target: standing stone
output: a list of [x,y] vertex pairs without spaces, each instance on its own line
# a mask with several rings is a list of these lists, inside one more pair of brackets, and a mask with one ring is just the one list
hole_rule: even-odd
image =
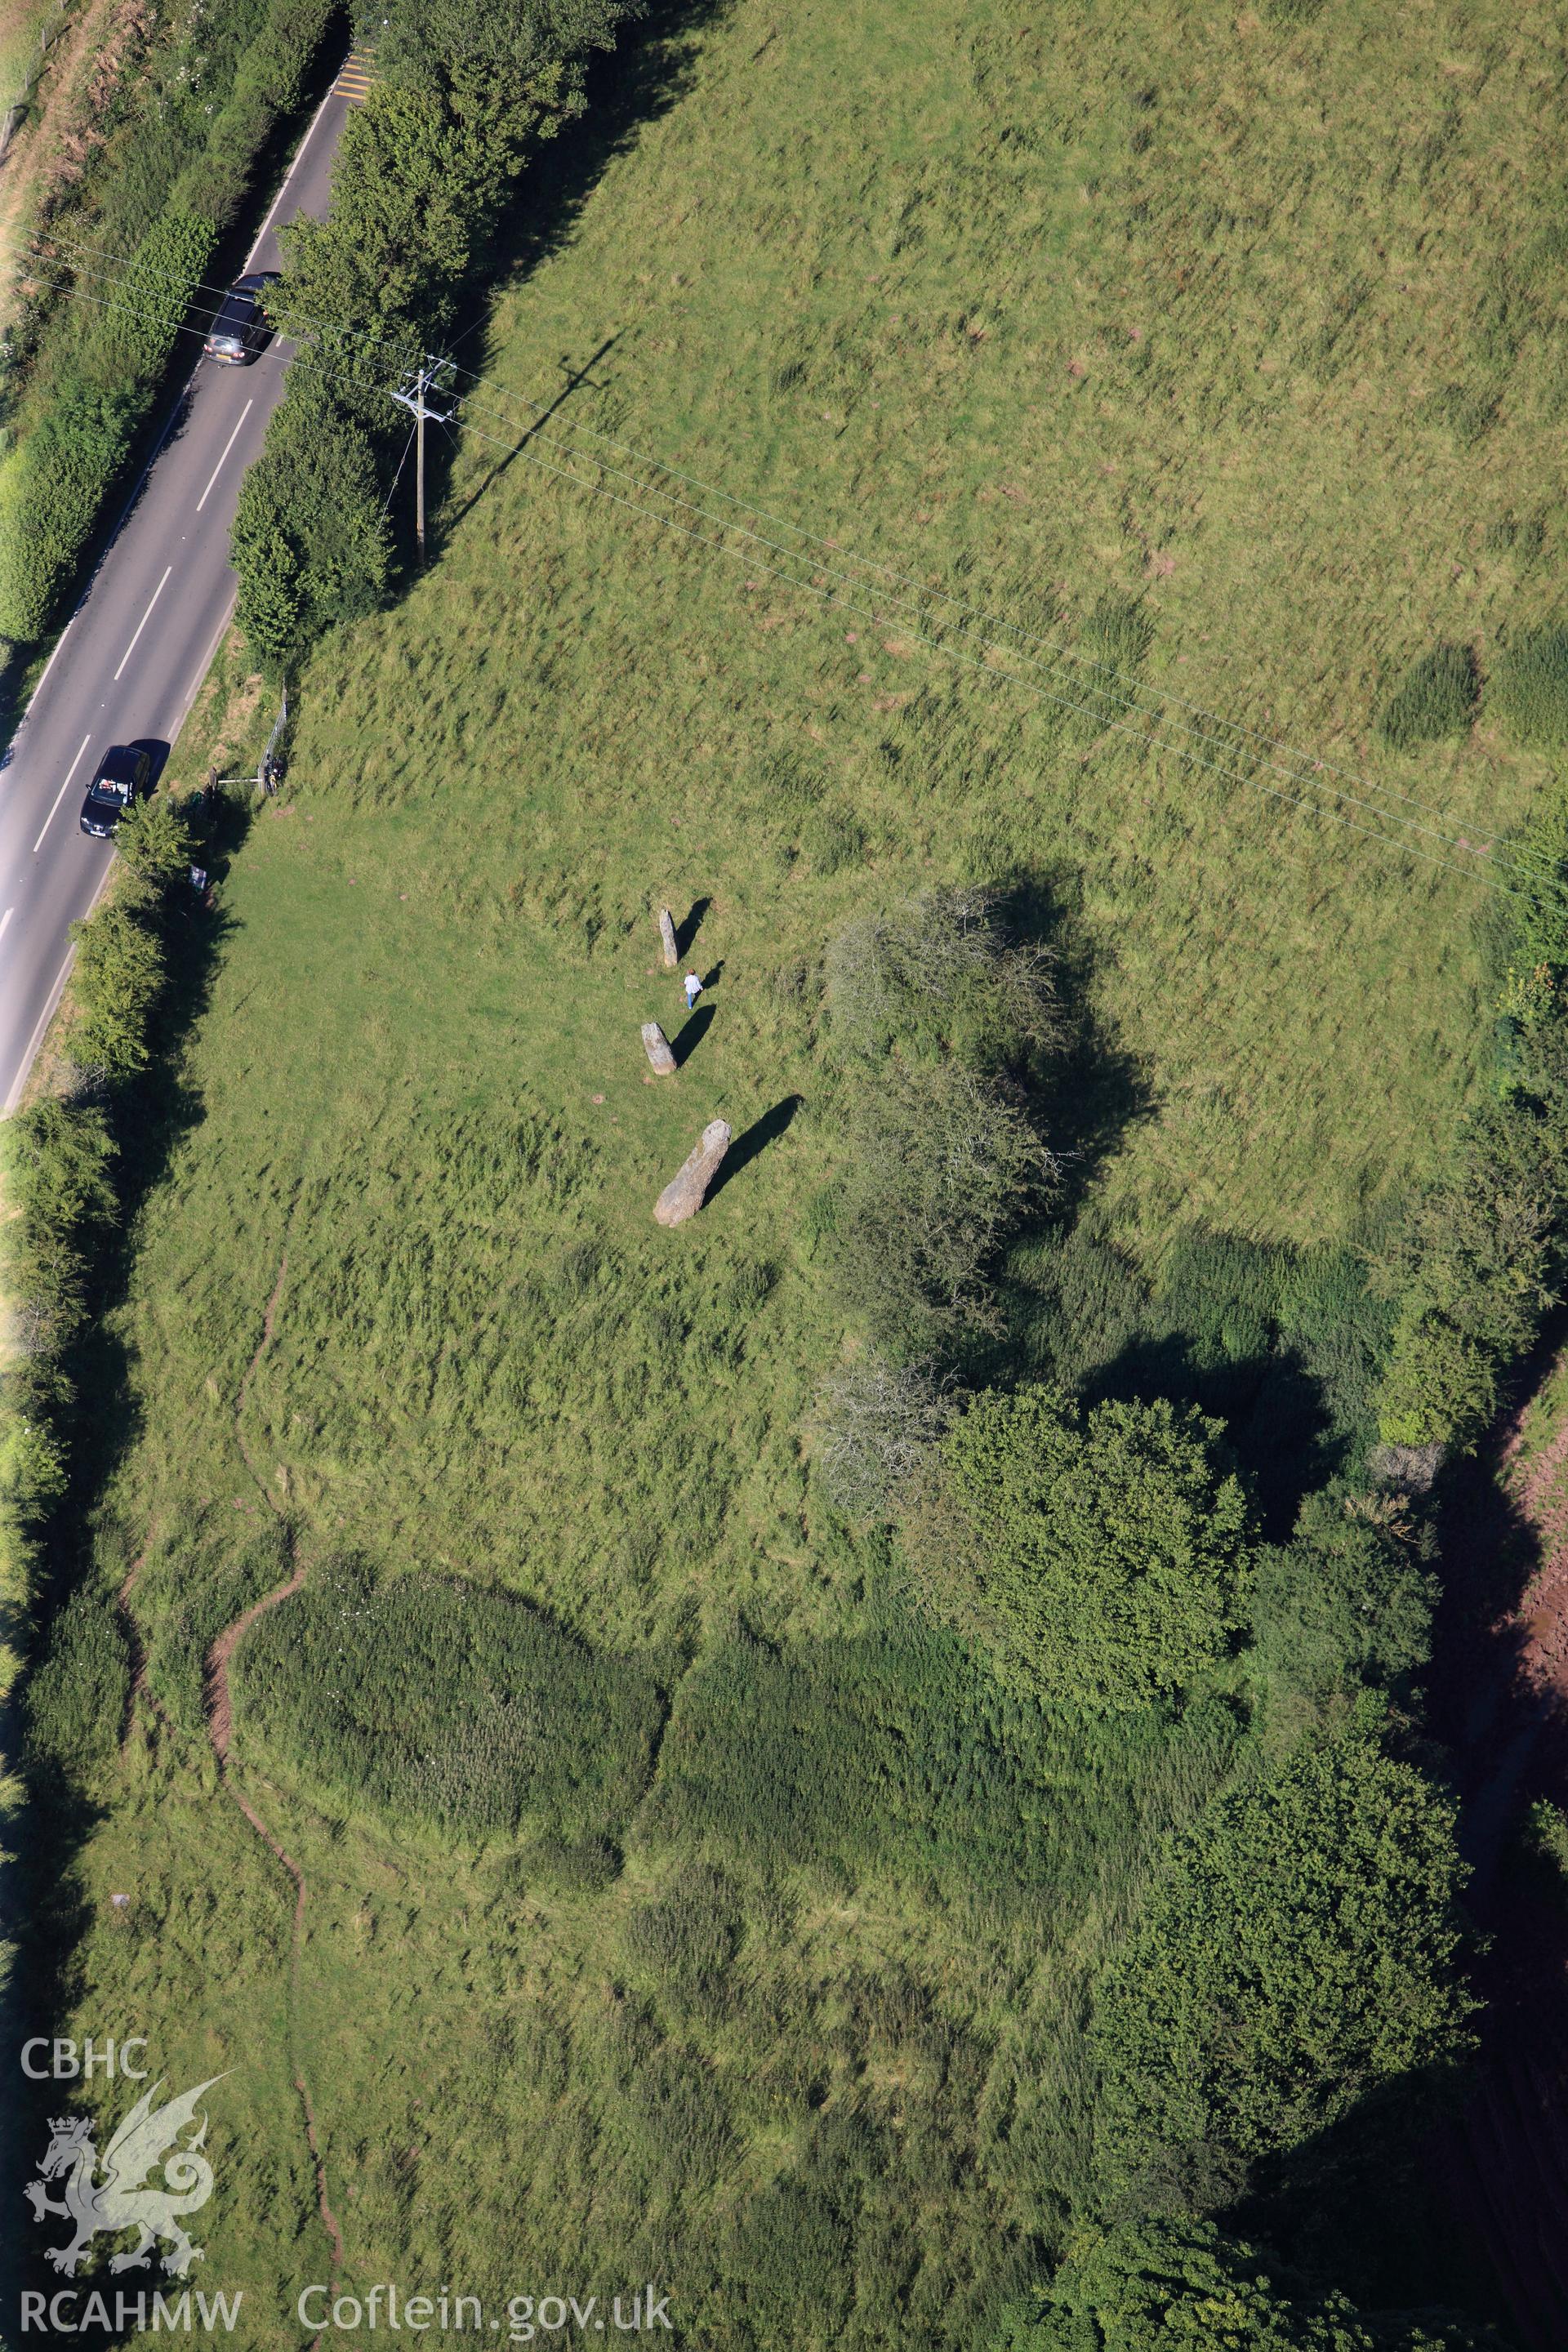
[[658,914],[658,925],[661,938],[665,968],[676,969],[679,961],[672,913],[668,908],[660,908]]
[[701,1206],[710,1185],[727,1151],[732,1137],[729,1123],[718,1118],[705,1128],[699,1143],[673,1180],[658,1197],[654,1213],[657,1223],[670,1227],[693,1216]]
[[678,1064],[662,1027],[656,1022],[650,1021],[642,1024],[641,1034],[647,1058],[657,1075],[670,1075],[677,1071]]

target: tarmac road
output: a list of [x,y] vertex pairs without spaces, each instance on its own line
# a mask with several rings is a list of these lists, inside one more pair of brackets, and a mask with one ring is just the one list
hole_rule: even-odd
[[[268,421],[282,392],[289,352],[275,342],[250,366],[223,366],[198,359],[118,530],[40,681],[0,771],[0,1112],[13,1111],[70,970],[69,923],[90,911],[112,867],[113,846],[79,832],[79,813],[97,761],[111,744],[141,741],[171,748],[199,689],[231,614],[237,584],[227,550],[242,474],[260,450]],[[300,214],[324,214],[333,156],[347,112],[364,85],[352,60],[314,117],[247,263],[247,270],[279,266],[274,226]]]

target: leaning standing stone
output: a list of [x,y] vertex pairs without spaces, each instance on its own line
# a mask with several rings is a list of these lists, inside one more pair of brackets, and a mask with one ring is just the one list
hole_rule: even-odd
[[675,929],[671,911],[667,908],[660,908],[658,914],[658,925],[662,944],[664,963],[667,969],[677,969],[679,957]]
[[726,1121],[718,1118],[707,1125],[698,1144],[676,1176],[661,1193],[655,1206],[655,1221],[670,1227],[693,1216],[701,1206],[709,1188],[727,1151],[731,1139],[731,1129]]
[[657,1075],[670,1075],[676,1072],[678,1064],[662,1027],[656,1022],[650,1021],[642,1024],[641,1036],[649,1063]]

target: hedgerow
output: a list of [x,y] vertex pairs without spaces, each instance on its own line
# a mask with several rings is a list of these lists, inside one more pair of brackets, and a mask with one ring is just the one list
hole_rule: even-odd
[[[34,327],[22,339],[34,346],[26,372],[26,404],[40,420],[21,436],[0,475],[0,634],[27,643],[44,635],[75,576],[108,496],[124,470],[150,410],[165,384],[200,285],[241,205],[278,124],[295,110],[337,8],[337,0],[273,0],[263,23],[236,59],[226,93],[215,113],[209,98],[201,115],[202,137],[166,188],[161,206],[125,256],[82,251],[56,221],[43,230],[40,303],[58,306],[62,289],[79,282],[84,299],[78,314],[70,304],[47,333]],[[178,158],[182,144],[160,121],[157,140],[135,139],[121,168],[135,171],[149,142]],[[91,247],[110,244],[100,217],[84,214],[79,225]]]
[[[115,1174],[126,1084],[144,1068],[166,968],[166,920],[173,895],[186,879],[191,844],[178,816],[163,798],[133,807],[119,828],[123,869],[118,890],[78,931],[78,965],[66,1003],[75,1078],[64,1095],[45,1095],[9,1121],[5,1134],[6,1194],[11,1209],[0,1276],[11,1316],[14,1345],[0,1374],[0,1596],[24,1619],[36,1604],[43,1532],[67,1487],[75,1391],[71,1355],[90,1311],[94,1281],[107,1238],[120,1215]],[[79,1769],[119,1722],[112,1697],[124,1687],[123,1655],[97,1597],[84,1588],[61,1613],[47,1661],[27,1689],[27,1740],[35,1763]]]
[[322,378],[302,373],[278,413],[262,455],[247,473],[238,501],[231,551],[241,581],[237,617],[258,656],[270,667],[284,670],[327,625],[363,616],[382,601],[390,574],[390,546],[373,445]]
[[[391,574],[384,499],[405,415],[388,398],[403,371],[445,339],[482,263],[513,184],[537,149],[583,110],[587,55],[613,45],[621,26],[639,12],[639,0],[574,0],[543,10],[528,0],[494,0],[462,9],[425,6],[420,0],[381,0],[364,10],[363,37],[376,51],[376,82],[344,126],[326,218],[295,223],[280,234],[286,272],[274,306],[281,321],[310,346],[310,366],[296,367],[243,491],[232,552],[240,581],[238,615],[252,646],[269,667],[287,670],[329,626],[360,617],[384,597]],[[301,472],[299,452],[308,444],[312,464]]]
[[1524,840],[1522,859],[1534,883],[1515,920],[1515,955],[1500,1003],[1498,1079],[1491,1096],[1467,1118],[1436,1177],[1376,1257],[1375,1277],[1395,1310],[1392,1346],[1375,1398],[1380,1433],[1389,1444],[1445,1450],[1471,1448],[1497,1411],[1507,1375],[1531,1346],[1562,1285],[1568,1239],[1568,1023],[1564,1013],[1564,982],[1568,975],[1568,856],[1564,855],[1565,802],[1554,793]]
[[[1345,1478],[1306,1498],[1289,1542],[1256,1548],[1245,1493],[1222,1455],[1220,1422],[1146,1390],[1091,1402],[1064,1386],[960,1390],[948,1369],[963,1323],[1002,1329],[993,1276],[1001,1238],[1044,1186],[984,1154],[934,1150],[947,1190],[921,1182],[921,1121],[904,1106],[922,1084],[1004,1106],[1031,1132],[1030,1087],[1047,1082],[1067,1024],[1038,973],[936,898],[846,926],[826,957],[835,1042],[852,1089],[842,1116],[850,1165],[834,1219],[848,1294],[876,1344],[827,1382],[814,1436],[819,1467],[847,1508],[895,1520],[912,1597],[956,1633],[1022,1733],[1031,1706],[1054,1723],[1148,1729],[1215,1676],[1242,1673],[1255,1712],[1254,1738],[1229,1786],[1171,1851],[1099,1985],[1091,2036],[1100,2198],[1116,2212],[1176,2200],[1200,2211],[1232,2199],[1261,2160],[1319,2135],[1373,2085],[1451,2066],[1468,2048],[1452,1807],[1419,1769],[1385,1752],[1380,1692],[1409,1703],[1429,1649],[1434,1591],[1423,1531],[1393,1503]],[[1331,1400],[1342,1465],[1363,1455],[1399,1360],[1400,1318],[1415,1292],[1380,1302],[1350,1252],[1317,1260],[1201,1232],[1183,1236],[1149,1289],[1110,1267],[1110,1322],[1143,1339],[1142,1380],[1225,1394],[1273,1360]],[[824,1676],[742,1645],[683,1687],[654,1800],[655,1820],[780,1868],[844,1843],[819,1787],[855,1786],[890,1861],[900,1808],[862,1690],[846,1686],[823,1717]],[[1525,1243],[1538,1169],[1503,1105],[1478,1155],[1462,1216],[1449,1202],[1443,1234],[1462,1237],[1471,1291],[1444,1276],[1419,1213],[1393,1244],[1454,1312],[1474,1314],[1500,1349],[1541,1301]],[[945,1823],[986,1884],[1037,1878],[1059,1886],[1067,1852],[993,1852],[994,1817],[977,1809]],[[992,1776],[959,1755],[921,1768],[935,1784],[978,1791]],[[1001,1809],[1019,1823],[1056,1823],[1060,1809],[1032,1801],[1025,1782]],[[1288,1443],[1299,1477],[1315,1433],[1300,1407]],[[1065,1270],[1073,1242],[1046,1235],[1026,1244]],[[962,1281],[932,1281],[939,1252],[963,1265]],[[918,1746],[906,1697],[897,1756]]]

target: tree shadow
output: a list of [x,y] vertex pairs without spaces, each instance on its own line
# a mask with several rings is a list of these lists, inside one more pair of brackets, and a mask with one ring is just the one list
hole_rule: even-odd
[[[1415,1761],[1452,1783],[1458,1801],[1458,1843],[1469,1873],[1463,1900],[1477,1930],[1465,1968],[1479,2000],[1475,2058],[1435,2084],[1413,2075],[1367,2099],[1338,2124],[1259,2169],[1226,2221],[1344,2288],[1364,2305],[1454,2305],[1502,2327],[1518,2352],[1557,2352],[1568,2339],[1568,1872],[1535,1823],[1539,1802],[1568,1814],[1568,1696],[1556,1679],[1552,1579],[1531,1594],[1552,1537],[1550,1493],[1528,1507],[1527,1471],[1517,1456],[1517,1409],[1502,1412],[1485,1447],[1443,1470],[1435,1494],[1440,1590],[1424,1719],[1402,1727]],[[1558,1313],[1514,1386],[1522,1394],[1540,1383],[1568,1333],[1568,1318]]]
[[670,1045],[678,1067],[684,1067],[706,1034],[715,1016],[715,1008],[710,1005],[698,1007],[690,1015]]
[[1016,1073],[1044,1136],[1059,1160],[1059,1179],[1049,1212],[1052,1223],[1075,1216],[1091,1192],[1110,1159],[1158,1106],[1146,1066],[1124,1045],[1113,1024],[1098,1007],[1096,981],[1106,956],[1072,912],[1069,890],[1062,877],[1038,870],[1013,877],[1000,890],[998,914],[1004,927],[1016,944],[1040,949],[1049,956],[1065,1028],[1059,1041]]
[[1163,1398],[1223,1423],[1226,1445],[1239,1468],[1252,1502],[1259,1534],[1279,1543],[1289,1538],[1305,1495],[1324,1484],[1341,1465],[1350,1440],[1333,1428],[1320,1386],[1294,1348],[1283,1346],[1216,1360],[1188,1332],[1152,1332],[1131,1341],[1085,1383],[1089,1398],[1148,1402]]
[[[1306,2295],[1338,2290],[1366,2313],[1465,2321],[1494,2352],[1559,2352],[1568,2338],[1568,2238],[1558,2229],[1559,2200],[1544,2206],[1500,2160],[1508,2131],[1520,2119],[1500,2115],[1493,2039],[1495,2007],[1484,2022],[1479,2053],[1409,2068],[1364,2090],[1343,2115],[1293,2144],[1248,2164],[1221,2142],[1155,2148],[1120,2201],[1114,2219],[1152,2214],[1206,2219],[1279,2262],[1286,2292]],[[1560,2138],[1563,2094],[1568,2094],[1568,2040],[1561,2029],[1527,2095],[1547,2138]],[[1507,2344],[1487,2332],[1496,2325],[1510,2330]]]
[[736,1176],[761,1154],[772,1141],[786,1130],[803,1105],[804,1097],[793,1093],[780,1101],[733,1140],[706,1198],[709,1202]]
[[15,755],[15,731],[25,709],[26,683],[30,666],[24,656],[24,649],[7,642],[0,655],[0,772],[9,766]]
[[[1470,1871],[1465,1900],[1483,1938],[1469,1970],[1483,2004],[1478,2018],[1479,2048],[1456,2105],[1440,2118],[1426,2151],[1425,2177],[1434,2216],[1435,2276],[1446,2262],[1483,2284],[1471,2300],[1497,2318],[1521,2352],[1557,2352],[1568,2339],[1568,1872],[1534,1832],[1531,1808],[1541,1802],[1568,1813],[1568,1695],[1542,1671],[1552,1651],[1552,1580],[1526,1600],[1546,1561],[1542,1527],[1527,1507],[1516,1456],[1517,1410],[1500,1415],[1485,1447],[1445,1471],[1436,1496],[1441,1579],[1427,1717],[1460,1798],[1459,1846]],[[1541,1382],[1568,1333],[1568,1316],[1553,1316],[1516,1386],[1524,1394]]]
[[[1496,2265],[1472,2232],[1453,2228],[1436,2147],[1458,2126],[1476,2090],[1476,2068],[1457,2061],[1405,2071],[1363,2095],[1344,2116],[1299,2144],[1258,2164],[1241,2194],[1215,2215],[1222,2228],[1253,2242],[1259,2241],[1317,2286],[1338,2288],[1365,2311],[1445,2312],[1483,2325],[1501,2319],[1508,2306]],[[1556,2352],[1565,2339],[1560,2329],[1550,2340]]]

